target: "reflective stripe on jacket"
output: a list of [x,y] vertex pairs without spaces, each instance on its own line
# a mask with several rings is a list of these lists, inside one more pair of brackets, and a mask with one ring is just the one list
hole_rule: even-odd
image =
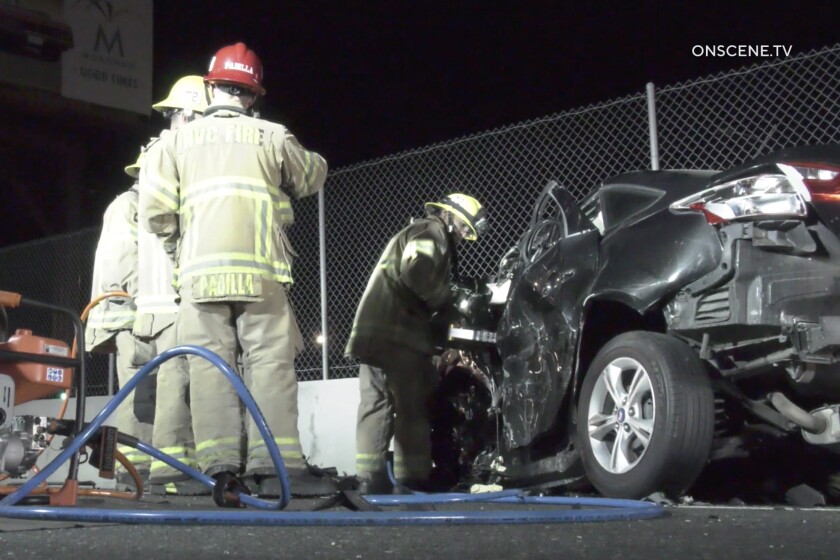
[[323,187],[327,171],[326,161],[318,154],[304,149],[297,140],[284,126],[229,110],[220,110],[186,125],[163,138],[148,152],[141,170],[140,211],[143,227],[162,238],[167,252],[177,256],[179,284],[189,283],[193,301],[256,301],[261,299],[261,279],[291,284],[293,250],[283,228],[293,222],[291,199],[316,194]]
[[[94,264],[91,294],[91,300],[105,293],[117,291],[124,291],[135,297],[137,288],[137,192],[133,188],[121,194],[109,205],[104,214],[102,230],[96,250]],[[102,301],[91,310],[87,320],[85,334],[85,346],[87,351],[110,352],[116,350],[111,339],[120,331],[132,328],[135,318],[135,307],[132,299],[116,298],[109,298]]]
[[373,365],[377,365],[376,356],[382,346],[395,344],[428,354],[435,350],[430,321],[433,313],[444,308],[450,300],[450,275],[454,253],[443,221],[437,217],[427,217],[415,221],[392,238],[380,258],[370,278],[357,310],[346,353]]

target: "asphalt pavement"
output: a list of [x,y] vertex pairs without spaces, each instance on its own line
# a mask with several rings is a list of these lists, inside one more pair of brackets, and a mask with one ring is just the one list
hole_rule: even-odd
[[[66,558],[201,559],[231,558],[370,559],[480,559],[589,558],[607,559],[650,558],[720,558],[801,559],[836,558],[840,547],[840,508],[796,508],[785,506],[744,507],[695,505],[667,506],[662,517],[643,520],[522,524],[464,525],[460,524],[385,526],[189,526],[179,525],[95,524],[60,521],[29,521],[0,518],[0,558]],[[140,504],[122,500],[102,499],[82,501],[81,506],[99,508],[140,508],[144,510],[214,510],[211,498],[161,497],[145,496]],[[279,516],[311,508],[317,501],[293,499],[287,509],[275,513]],[[473,508],[486,511],[500,506],[482,505]],[[436,506],[435,511],[452,506]],[[333,510],[354,513],[338,507]],[[250,510],[236,510],[247,515]]]

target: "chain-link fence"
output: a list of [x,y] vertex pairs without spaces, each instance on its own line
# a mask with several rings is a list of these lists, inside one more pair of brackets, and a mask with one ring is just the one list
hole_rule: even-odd
[[333,377],[354,376],[356,372],[353,362],[343,357],[343,349],[349,335],[357,304],[364,290],[369,275],[390,237],[406,225],[411,217],[423,215],[422,202],[437,199],[446,192],[463,191],[478,197],[488,210],[491,229],[478,243],[463,245],[459,255],[460,273],[468,276],[483,276],[494,272],[498,260],[518,239],[528,222],[535,200],[547,181],[553,179],[566,185],[576,194],[583,195],[605,177],[624,171],[649,166],[646,97],[637,96],[510,127],[344,169],[332,174],[326,187],[330,347],[330,372]]
[[790,146],[838,142],[840,138],[840,96],[837,91],[840,75],[840,45],[781,61],[766,63],[661,89],[656,93],[661,168],[698,168],[723,169],[760,155]]
[[[90,228],[73,233],[57,236],[0,250],[0,289],[21,294],[28,299],[65,307],[80,314],[89,301],[91,293],[91,276],[96,245],[100,233],[99,228]],[[75,333],[70,319],[65,315],[25,306],[8,310],[10,334],[19,328],[31,330],[36,335],[62,340],[72,345]],[[99,354],[86,361],[86,370],[88,383],[87,392],[89,396],[106,395],[109,391],[109,361],[107,356]],[[116,375],[113,373],[111,382],[116,386]]]
[[[422,215],[422,203],[456,189],[475,194],[490,212],[491,232],[477,243],[468,246],[461,257],[461,273],[470,276],[492,276],[502,255],[518,240],[530,216],[532,206],[546,181],[553,179],[567,186],[580,199],[610,175],[651,167],[648,96],[640,94],[351,166],[330,173],[325,189],[326,275],[328,310],[328,347],[329,377],[355,377],[355,363],[342,356],[356,308],[374,264],[389,238],[415,216]],[[840,141],[840,99],[834,91],[840,80],[840,45],[779,61],[770,62],[657,90],[655,96],[660,168],[723,169],[758,155],[789,146]],[[18,290],[33,298],[81,309],[89,293],[91,261],[97,234],[89,231],[0,250],[0,289]],[[315,337],[322,333],[318,198],[295,202],[296,223],[289,234],[300,255],[295,265],[292,297],[307,346],[296,362],[301,380],[322,379],[322,350]],[[94,388],[105,387],[102,363],[93,363],[89,375]]]
[[[607,178],[618,173],[651,167],[651,151],[647,95],[642,94],[437,145],[337,171],[330,176],[326,191],[327,211],[330,347],[330,372],[333,377],[356,376],[355,364],[342,356],[357,304],[365,288],[367,277],[388,239],[413,215],[420,215],[422,202],[455,189],[475,194],[487,206],[493,231],[465,253],[462,273],[475,276],[492,274],[499,260],[521,235],[538,194],[550,178],[566,186],[580,199]],[[840,45],[778,62],[771,62],[658,90],[656,96],[660,168],[724,169],[760,154],[795,145],[840,141],[840,98],[835,91],[840,79]]]

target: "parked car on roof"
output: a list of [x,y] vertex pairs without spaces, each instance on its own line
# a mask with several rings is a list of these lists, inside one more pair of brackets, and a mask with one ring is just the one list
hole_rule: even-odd
[[459,291],[458,307],[462,318],[451,328],[432,434],[436,465],[449,482],[500,482],[505,485],[554,484],[585,479],[606,497],[642,498],[659,491],[673,497],[684,494],[711,460],[747,454],[765,439],[799,434],[808,443],[836,452],[840,446],[840,145],[789,148],[725,171],[642,171],[611,178],[579,205],[569,191],[553,182],[544,187],[522,240],[503,258],[495,281]]

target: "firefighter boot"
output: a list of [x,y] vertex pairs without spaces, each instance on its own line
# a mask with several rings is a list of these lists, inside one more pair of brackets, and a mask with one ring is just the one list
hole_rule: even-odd
[[[329,495],[338,491],[337,485],[333,479],[328,476],[318,476],[305,467],[300,468],[290,468],[286,470],[289,479],[291,495],[297,497],[313,497]],[[277,498],[281,493],[281,485],[279,479],[275,476],[255,476],[258,483],[257,495],[261,498]]]
[[394,487],[386,473],[380,473],[369,473],[357,476],[358,481],[357,492],[363,495],[372,495],[391,494],[394,489]]

